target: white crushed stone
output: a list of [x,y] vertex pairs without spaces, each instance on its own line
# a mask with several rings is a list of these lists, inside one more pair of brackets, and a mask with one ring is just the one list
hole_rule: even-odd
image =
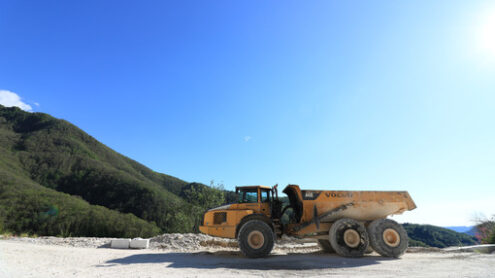
[[[35,244],[12,240],[0,240],[0,277],[45,277],[56,278],[79,277],[83,278],[104,277],[147,277],[151,278],[174,277],[210,277],[214,278],[233,277],[345,277],[367,278],[430,277],[440,278],[457,277],[495,277],[495,256],[475,253],[448,253],[444,252],[426,253],[408,253],[399,259],[383,258],[374,253],[361,258],[347,258],[321,252],[307,252],[303,249],[296,252],[287,252],[277,251],[266,258],[258,259],[245,258],[238,250],[232,251],[223,249],[182,252],[161,249],[153,250],[134,249],[84,248],[65,246],[41,245],[54,239],[52,238],[34,239]],[[165,240],[176,235],[160,236]]]
[[[202,250],[207,251],[211,249],[238,249],[237,240],[231,239],[214,237],[203,234],[186,233],[186,234],[173,233],[169,234],[164,234],[150,238],[149,249],[166,250],[185,252]],[[75,237],[37,237],[33,238],[27,237],[18,237],[12,236],[10,237],[0,237],[1,240],[23,242],[40,245],[51,245],[86,248],[109,248],[111,240],[118,238]],[[300,239],[283,236],[282,239],[277,240],[273,251],[282,250],[289,252],[296,251],[300,252],[302,251],[313,252],[320,249],[314,240]]]
[[[211,251],[225,250],[230,251],[238,251],[238,247],[237,240],[224,238],[214,237],[203,234],[187,233],[183,234],[177,233],[171,233],[169,234],[164,234],[149,238],[149,249],[178,252]],[[22,242],[40,245],[49,245],[88,248],[110,248],[110,244],[111,240],[119,238],[76,237],[37,237],[33,238],[29,237],[0,236],[0,240]],[[300,239],[284,235],[282,238],[277,240],[273,250],[273,254],[296,253],[303,253],[316,252],[321,250],[315,239]],[[451,248],[444,249],[431,247],[409,247],[406,253],[433,253],[437,252],[441,253],[448,252],[452,252]],[[456,249],[455,253],[460,252]],[[495,251],[490,253],[495,254]]]

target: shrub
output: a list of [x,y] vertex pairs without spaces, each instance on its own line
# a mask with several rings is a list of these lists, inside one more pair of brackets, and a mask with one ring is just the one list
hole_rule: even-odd
[[492,219],[482,218],[477,220],[476,231],[476,237],[480,243],[485,244],[495,243],[495,215],[490,218]]

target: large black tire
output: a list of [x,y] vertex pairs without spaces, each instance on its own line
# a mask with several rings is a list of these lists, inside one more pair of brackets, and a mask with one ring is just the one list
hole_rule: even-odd
[[252,258],[258,258],[267,256],[273,248],[275,239],[275,236],[270,226],[263,221],[259,220],[251,220],[242,225],[238,235],[238,242],[241,252],[246,256]]
[[335,251],[338,254],[345,257],[362,257],[367,249],[369,245],[369,239],[368,234],[364,225],[357,221],[349,218],[344,218],[339,220],[332,224],[329,233],[329,239],[332,247]]
[[318,243],[320,247],[321,247],[324,252],[329,253],[335,253],[335,251],[332,247],[329,241],[329,240],[322,239],[318,239]]
[[376,252],[385,257],[390,257],[397,258],[401,256],[406,250],[408,246],[408,238],[407,233],[403,227],[395,221],[388,219],[380,219],[372,221],[368,227],[368,231],[370,238],[370,242],[372,247]]

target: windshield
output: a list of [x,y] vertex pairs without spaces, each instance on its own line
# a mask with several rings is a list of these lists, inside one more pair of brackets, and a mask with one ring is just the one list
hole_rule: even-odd
[[238,202],[241,203],[257,203],[258,201],[258,192],[257,188],[252,188],[254,189],[243,189],[239,192],[238,197]]

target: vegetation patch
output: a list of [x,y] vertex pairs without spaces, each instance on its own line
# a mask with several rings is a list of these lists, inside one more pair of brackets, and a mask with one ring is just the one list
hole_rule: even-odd
[[444,228],[431,225],[425,225],[411,224],[407,223],[402,225],[406,230],[410,239],[409,246],[428,247],[434,247],[443,248],[451,246],[465,246],[478,244],[476,238],[467,234],[461,233],[456,232],[449,229]]

